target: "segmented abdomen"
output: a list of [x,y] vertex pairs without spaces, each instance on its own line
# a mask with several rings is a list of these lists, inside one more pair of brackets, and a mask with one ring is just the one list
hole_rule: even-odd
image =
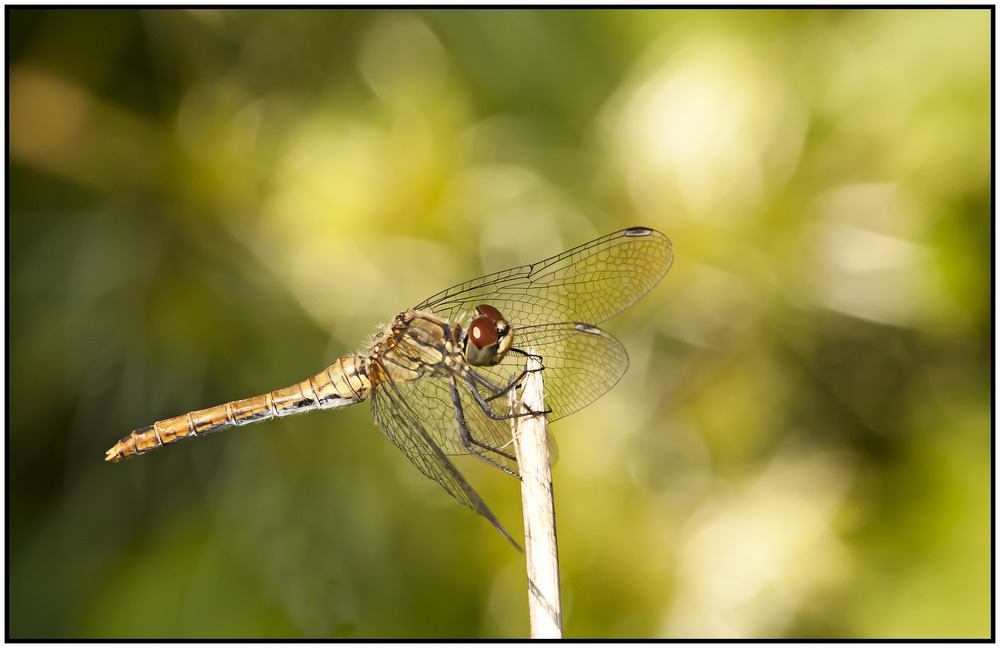
[[187,437],[199,436],[228,427],[311,410],[341,407],[357,403],[368,397],[372,388],[367,369],[367,358],[355,355],[342,357],[315,376],[288,387],[250,398],[238,400],[164,420],[134,431],[106,452],[106,460],[116,462],[134,455],[138,455]]

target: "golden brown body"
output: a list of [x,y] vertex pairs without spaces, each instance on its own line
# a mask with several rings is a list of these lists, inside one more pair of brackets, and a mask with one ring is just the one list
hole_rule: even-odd
[[620,342],[597,326],[646,294],[665,275],[673,260],[671,243],[662,233],[643,227],[620,230],[538,262],[487,275],[450,287],[402,313],[374,337],[365,352],[340,358],[316,376],[280,390],[167,419],[132,432],[107,452],[107,461],[118,461],[191,436],[198,436],[230,426],[311,410],[351,405],[371,397],[374,424],[424,474],[439,483],[453,497],[489,519],[516,547],[515,542],[450,461],[449,455],[470,454],[517,476],[516,459],[509,453],[511,413],[506,396],[525,376],[525,349],[531,348],[544,359],[547,416],[550,422],[577,411],[608,391],[627,370],[628,356]]
[[[116,462],[186,438],[204,435],[224,428],[311,410],[334,408],[355,404],[365,400],[379,383],[386,380],[405,381],[429,375],[439,375],[444,358],[453,353],[453,346],[448,338],[449,325],[445,320],[410,309],[401,314],[374,338],[366,354],[341,357],[317,375],[285,388],[249,398],[237,400],[160,421],[132,432],[107,451],[105,460]],[[381,368],[372,374],[368,372],[374,360]]]

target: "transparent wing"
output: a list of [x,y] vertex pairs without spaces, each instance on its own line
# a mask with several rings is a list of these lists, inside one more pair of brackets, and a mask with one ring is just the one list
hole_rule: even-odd
[[[600,328],[587,324],[568,322],[524,327],[515,331],[515,346],[520,349],[532,348],[542,357],[545,401],[546,407],[552,410],[547,417],[549,421],[554,421],[587,406],[612,388],[626,372],[629,364],[628,354],[622,344],[613,336]],[[478,367],[474,369],[487,376],[495,384],[504,386],[524,368],[525,358],[516,354],[509,354],[501,364],[493,367]]]
[[[550,422],[569,415],[588,405],[611,389],[625,373],[630,362],[624,346],[609,333],[593,326],[575,323],[557,323],[524,328],[518,331],[520,347],[534,349],[542,358],[546,409],[552,410],[546,416]],[[472,383],[484,399],[522,377],[526,359],[521,354],[509,354],[501,364],[491,367],[473,367],[466,365],[456,376],[462,411],[471,437],[483,445],[512,454],[510,421],[490,416],[471,392],[472,386],[461,377],[467,372],[481,375],[494,389]],[[448,379],[443,377],[428,377],[417,380],[395,383],[395,390],[410,406],[412,412],[422,421],[431,439],[446,455],[469,454],[462,442]],[[508,395],[504,394],[487,402],[494,416],[509,415]],[[484,453],[516,474],[517,464],[493,453]]]
[[[411,410],[424,424],[425,429],[431,440],[447,455],[469,454],[462,441],[457,416],[451,395],[450,384],[447,378],[429,377],[417,380],[395,383],[395,390],[410,406]],[[472,439],[487,447],[502,450],[505,454],[514,455],[511,443],[511,431],[509,419],[492,419],[473,396],[467,383],[456,373],[457,386],[464,418]],[[496,415],[502,416],[508,413],[508,400],[505,394],[489,402],[491,409]],[[488,457],[516,474],[518,464],[494,453],[483,452]],[[501,383],[488,376],[490,382],[501,388],[508,384],[506,379]],[[485,398],[492,395],[489,390],[480,386],[479,391]],[[509,370],[515,376],[519,371],[515,366]]]
[[508,269],[457,285],[433,296],[414,308],[452,320],[480,304],[490,304],[500,311],[515,330],[525,327],[557,322],[583,322],[598,324],[627,308],[657,284],[669,269],[673,260],[672,246],[666,235],[648,228],[629,228],[605,236],[534,264]]
[[[435,420],[425,418],[424,408],[418,413],[411,404],[418,405],[425,402],[417,399],[419,394],[407,394],[403,391],[413,391],[413,386],[431,382],[427,379],[418,381],[397,383],[387,379],[380,382],[372,395],[372,413],[375,424],[392,443],[426,476],[440,484],[454,498],[486,518],[520,551],[520,546],[503,527],[488,507],[446,456],[440,445],[429,432],[422,421],[429,422]],[[437,409],[438,400],[431,400],[431,409]]]

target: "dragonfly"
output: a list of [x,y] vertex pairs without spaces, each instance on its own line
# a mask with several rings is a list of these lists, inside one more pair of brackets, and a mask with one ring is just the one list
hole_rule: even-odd
[[225,428],[306,411],[344,407],[370,399],[374,423],[419,471],[439,484],[458,501],[489,520],[509,542],[521,549],[449,458],[458,455],[472,455],[518,478],[516,457],[511,453],[511,419],[526,414],[513,412],[507,395],[524,379],[529,352],[542,357],[547,421],[554,421],[580,410],[610,390],[626,372],[630,360],[624,346],[612,335],[597,326],[630,306],[652,289],[668,271],[673,261],[672,243],[665,235],[651,228],[631,226],[535,263],[511,268],[453,286],[400,313],[374,337],[361,353],[340,357],[320,373],[288,387],[159,421],[131,432],[106,452],[106,461],[117,462],[190,437],[197,437]]

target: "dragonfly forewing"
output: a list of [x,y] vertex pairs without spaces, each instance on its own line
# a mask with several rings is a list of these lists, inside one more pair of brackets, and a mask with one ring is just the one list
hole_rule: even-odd
[[[595,326],[573,322],[524,327],[516,332],[515,345],[533,348],[543,361],[546,407],[551,410],[546,417],[551,422],[567,416],[585,407],[610,390],[624,375],[629,365],[629,357],[623,345],[614,336]],[[523,370],[524,359],[515,357],[498,366],[475,368],[497,384],[502,384]]]
[[664,234],[648,228],[628,228],[605,236],[542,261],[498,272],[456,285],[429,298],[413,308],[452,319],[482,303],[489,304],[501,311],[515,330],[527,326],[561,322],[583,322],[596,325],[617,314],[635,302],[656,285],[669,269],[673,261],[672,243]]

